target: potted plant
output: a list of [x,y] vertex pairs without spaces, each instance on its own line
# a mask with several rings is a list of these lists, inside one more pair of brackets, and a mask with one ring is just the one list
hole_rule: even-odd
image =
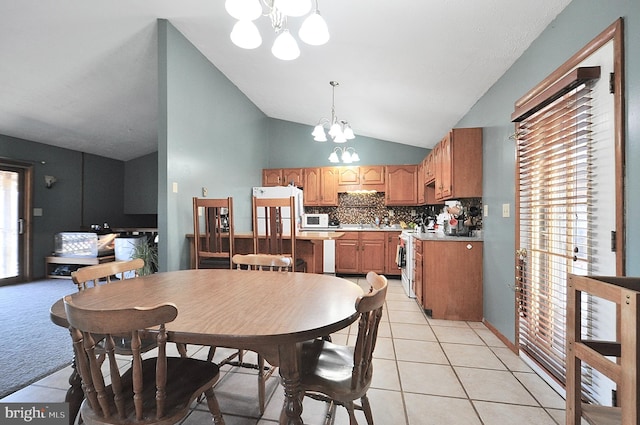
[[137,271],[140,276],[148,275],[154,273],[158,270],[158,258],[157,247],[153,245],[147,241],[147,243],[140,243],[132,244],[133,248],[131,252],[131,258],[135,259],[139,258],[145,261],[145,266]]

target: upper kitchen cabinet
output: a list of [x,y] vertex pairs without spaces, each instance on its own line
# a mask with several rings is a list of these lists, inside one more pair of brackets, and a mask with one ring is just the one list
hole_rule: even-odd
[[425,184],[429,184],[435,181],[435,162],[434,160],[435,156],[435,152],[432,150],[425,158],[423,162],[424,164],[424,176]]
[[347,166],[345,167],[338,167],[339,172],[338,177],[338,191],[342,192],[354,190],[368,190],[385,191],[384,181],[385,182],[385,166]]
[[434,185],[436,202],[456,198],[463,198],[482,197],[482,128],[461,128],[451,130],[435,148],[432,152],[434,156],[435,181]]
[[385,201],[386,205],[413,206],[417,205],[417,165],[390,165],[386,167],[386,194]]
[[304,190],[304,202],[305,206],[338,206],[338,168],[334,167],[321,167],[319,168],[309,168],[305,169]]
[[425,171],[425,167],[426,157],[417,167],[417,205],[426,205],[426,200]]
[[283,169],[263,169],[263,173],[262,182],[263,186],[285,186],[291,184],[297,187],[303,187],[304,183],[304,172],[302,168],[287,168]]

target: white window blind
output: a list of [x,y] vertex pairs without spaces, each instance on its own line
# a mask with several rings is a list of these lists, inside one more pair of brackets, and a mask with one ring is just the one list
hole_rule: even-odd
[[[520,241],[519,280],[519,328],[520,348],[543,367],[560,382],[565,382],[565,343],[566,279],[567,273],[588,274],[592,257],[591,244],[592,173],[591,82],[573,80],[569,85],[565,82],[557,94],[521,117],[517,132],[519,172],[518,176]],[[590,370],[585,370],[585,397],[589,398]],[[585,311],[591,310],[588,298],[584,304]],[[585,329],[590,330],[591,323],[585,322]]]

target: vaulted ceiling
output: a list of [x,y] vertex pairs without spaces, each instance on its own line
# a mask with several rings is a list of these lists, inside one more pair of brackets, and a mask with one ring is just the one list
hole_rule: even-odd
[[[339,81],[334,100],[338,117],[349,120],[356,134],[429,149],[474,105],[571,0],[426,0],[420,1],[318,0],[319,9],[328,24],[331,38],[325,46],[314,47],[300,43],[301,56],[293,61],[280,61],[269,52],[275,35],[266,16],[256,21],[263,38],[263,45],[254,50],[242,50],[231,43],[229,34],[235,22],[225,11],[223,0],[136,0],[126,1],[72,0],[4,0],[0,8],[0,133],[21,138],[122,160],[135,158],[157,150],[157,18],[166,18],[269,117],[314,126],[319,118],[331,115],[331,80]],[[287,24],[295,38],[303,18],[291,18]]]

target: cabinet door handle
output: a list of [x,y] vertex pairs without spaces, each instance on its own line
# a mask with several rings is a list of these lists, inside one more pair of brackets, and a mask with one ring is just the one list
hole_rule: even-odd
[[471,244],[467,244],[466,247],[469,251],[470,250],[473,248],[473,245]]

